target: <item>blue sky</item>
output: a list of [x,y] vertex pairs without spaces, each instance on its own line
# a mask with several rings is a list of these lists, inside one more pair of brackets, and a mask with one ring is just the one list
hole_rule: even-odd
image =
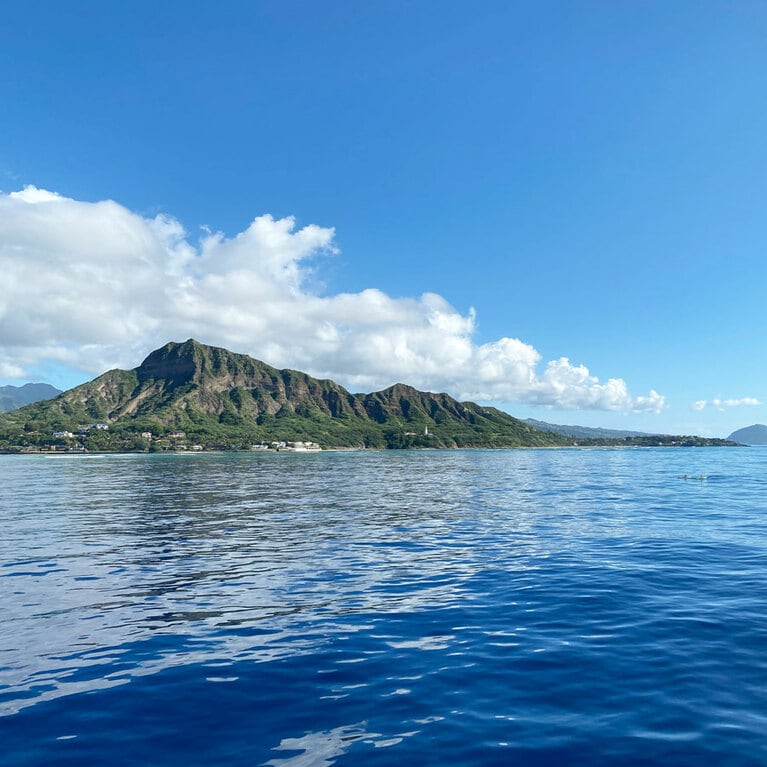
[[515,415],[557,422],[715,435],[767,419],[764,330],[767,181],[767,5],[755,2],[231,2],[163,4],[39,3],[5,7],[0,32],[0,268],[0,384],[42,378],[63,387],[84,381],[113,364],[132,368],[156,345],[191,336],[366,389],[401,381],[495,403]]

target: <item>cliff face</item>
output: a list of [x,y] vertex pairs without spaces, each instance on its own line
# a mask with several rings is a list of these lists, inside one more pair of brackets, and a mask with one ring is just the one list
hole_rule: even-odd
[[500,411],[470,403],[460,403],[448,395],[422,392],[401,383],[371,394],[353,394],[331,380],[320,380],[295,370],[279,370],[250,357],[190,340],[180,343],[169,343],[151,353],[138,368],[130,371],[113,370],[50,401],[16,411],[11,422],[19,427],[40,424],[56,428],[71,428],[94,420],[137,430],[181,429],[221,433],[238,429],[250,439],[288,433],[310,437],[324,445],[413,446],[509,446],[562,444],[562,437],[543,433]]

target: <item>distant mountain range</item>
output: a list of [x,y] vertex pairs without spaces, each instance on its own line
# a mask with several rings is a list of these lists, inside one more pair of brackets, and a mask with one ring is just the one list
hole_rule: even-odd
[[107,450],[177,449],[182,447],[236,449],[259,443],[306,440],[325,447],[416,448],[482,447],[489,448],[570,446],[576,444],[700,445],[725,444],[721,441],[695,437],[637,437],[586,439],[541,430],[495,408],[455,400],[447,394],[423,392],[401,383],[371,394],[353,394],[332,380],[320,380],[296,370],[279,370],[250,357],[189,339],[182,343],[171,342],[151,353],[137,369],[113,370],[47,401],[38,402],[0,415],[0,449],[8,450],[58,447],[70,449]]
[[62,393],[60,390],[46,383],[28,383],[21,386],[5,385],[7,386],[0,386],[0,413],[6,412],[39,401],[53,398]]
[[767,444],[767,425],[757,424],[739,429],[730,434],[728,439],[742,444],[751,445],[763,445]]
[[577,438],[594,439],[620,439],[638,437],[648,437],[653,435],[643,432],[586,427],[574,425],[563,425],[553,424],[533,419],[525,419],[525,423],[541,431],[546,431],[565,436],[569,436]]

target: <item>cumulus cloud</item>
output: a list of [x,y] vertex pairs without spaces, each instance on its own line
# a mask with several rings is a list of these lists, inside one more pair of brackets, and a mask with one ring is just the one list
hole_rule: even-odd
[[692,404],[692,410],[700,411],[710,406],[721,411],[734,407],[747,406],[758,406],[763,403],[755,397],[744,397],[742,398],[733,398],[727,399],[715,398],[711,400],[699,400]]
[[613,378],[601,383],[587,368],[564,357],[544,363],[534,347],[514,337],[477,345],[473,339],[476,323],[474,310],[462,315],[442,297],[432,293],[410,298],[394,298],[375,288],[326,296],[309,289],[315,257],[334,252],[334,229],[312,225],[298,228],[294,219],[260,216],[233,238],[209,231],[195,241],[172,216],[144,217],[113,201],[83,202],[30,186],[17,193],[0,194],[0,266],[3,276],[0,297],[0,351],[4,371],[18,371],[44,360],[60,361],[95,374],[112,367],[134,367],[151,348],[190,337],[254,356],[278,367],[291,367],[334,379],[355,390],[374,390],[398,381],[468,399],[525,403],[569,409],[661,411],[665,399],[652,389],[647,396],[631,396],[623,379]]

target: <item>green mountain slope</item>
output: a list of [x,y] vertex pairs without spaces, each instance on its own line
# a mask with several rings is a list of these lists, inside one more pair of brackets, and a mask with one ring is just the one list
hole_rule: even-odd
[[[501,411],[468,402],[460,403],[446,394],[431,394],[400,384],[369,394],[353,394],[332,381],[316,379],[299,371],[277,369],[244,355],[190,341],[168,344],[150,354],[138,368],[128,371],[112,370],[49,401],[36,403],[0,416],[0,445],[38,444],[74,439],[61,433],[83,431],[82,441],[88,449],[146,449],[150,442],[141,433],[151,433],[154,445],[159,438],[177,439],[183,431],[185,441],[207,447],[232,447],[276,440],[311,440],[325,447],[491,447],[548,446],[571,444],[573,440],[537,430]],[[84,429],[96,423],[110,428]]]

